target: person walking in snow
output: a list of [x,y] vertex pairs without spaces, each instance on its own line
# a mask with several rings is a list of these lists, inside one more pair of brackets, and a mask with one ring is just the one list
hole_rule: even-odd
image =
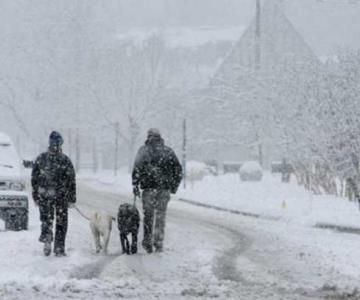
[[39,206],[41,226],[40,242],[44,243],[44,255],[47,256],[51,255],[53,236],[53,225],[55,216],[56,221],[54,247],[54,252],[56,256],[66,256],[65,249],[65,241],[68,223],[68,207],[74,206],[76,199],[76,187],[75,172],[72,164],[70,160],[62,151],[63,138],[57,131],[52,131],[49,137],[49,146],[48,151],[43,153],[38,156],[34,164],[31,176],[32,193],[35,204]]
[[152,253],[154,246],[157,253],[163,251],[163,245],[165,226],[165,221],[167,206],[170,199],[170,193],[175,194],[180,184],[182,177],[182,168],[177,157],[172,149],[166,146],[158,129],[149,129],[146,142],[139,150],[136,156],[132,174],[133,191],[135,196],[140,196],[140,189],[142,189],[142,199],[144,218],[144,238],[142,244],[147,253]]

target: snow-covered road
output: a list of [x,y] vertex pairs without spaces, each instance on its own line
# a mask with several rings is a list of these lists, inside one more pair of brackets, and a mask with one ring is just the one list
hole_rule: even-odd
[[[39,226],[37,209],[32,208],[30,230],[26,232],[0,232],[0,261],[1,265],[0,282],[0,299],[116,299],[120,298],[143,299],[310,299],[360,299],[359,294],[355,290],[358,285],[359,263],[354,260],[354,249],[360,248],[360,238],[347,234],[341,234],[278,222],[231,215],[193,206],[172,200],[168,210],[165,253],[148,255],[139,246],[139,254],[132,256],[121,255],[119,238],[116,225],[113,229],[108,256],[96,255],[88,223],[75,211],[71,211],[67,250],[69,256],[65,258],[43,257],[40,245],[37,241]],[[79,187],[79,207],[86,213],[103,208],[115,216],[120,203],[127,200],[126,196],[122,196],[109,192],[91,190],[83,184]]]

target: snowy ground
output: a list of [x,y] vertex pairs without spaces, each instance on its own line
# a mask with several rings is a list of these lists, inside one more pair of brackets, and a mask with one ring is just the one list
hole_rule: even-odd
[[186,190],[181,189],[179,193],[179,197],[200,202],[262,215],[276,218],[286,222],[291,222],[299,224],[314,225],[321,222],[360,227],[360,212],[357,203],[333,196],[315,196],[297,184],[295,178],[290,184],[282,183],[279,176],[266,173],[261,182],[242,182],[237,174],[229,174],[216,177],[210,176],[205,177],[202,181],[196,182]]
[[[360,299],[360,295],[355,289],[359,287],[360,269],[358,254],[360,239],[358,235],[336,233],[331,231],[315,229],[289,214],[290,222],[266,220],[239,216],[192,206],[172,199],[169,206],[165,253],[148,255],[140,248],[139,254],[134,256],[120,255],[120,246],[117,230],[114,225],[108,256],[95,254],[88,222],[79,216],[76,211],[71,211],[66,258],[42,257],[41,245],[37,241],[39,232],[38,211],[31,206],[30,230],[26,232],[0,232],[0,262],[1,266],[0,281],[0,299],[116,299],[120,298],[143,299],[304,299]],[[83,175],[79,187],[79,206],[86,214],[104,207],[109,212],[115,215],[119,204],[128,199],[131,191],[129,176],[124,173],[115,180],[109,175],[96,178]],[[252,188],[254,194],[251,199],[264,198],[271,199],[281,193],[295,198],[304,199],[309,195],[293,186],[275,187],[277,180],[270,178]],[[230,205],[230,201],[219,185],[201,196],[200,185],[215,185],[207,182],[209,178],[189,191],[180,191],[181,196],[199,195],[199,201],[216,201],[215,191],[221,199],[216,204]],[[228,186],[235,182],[235,178],[225,176],[213,180],[224,180]],[[277,211],[263,210],[267,214]],[[233,194],[238,199],[241,194]],[[290,200],[288,208],[292,205]]]
[[[333,196],[315,196],[297,184],[294,178],[290,184],[281,182],[279,175],[274,175],[266,172],[261,182],[242,182],[238,174],[227,174],[216,177],[212,176],[207,176],[201,181],[188,182],[187,189],[180,188],[176,196],[178,198],[182,198],[198,202],[260,215],[288,223],[294,223],[312,226],[318,223],[329,223],[347,226],[360,227],[360,211],[357,203],[347,201],[346,199]],[[112,172],[103,172],[95,176],[88,174],[83,174],[82,177],[91,183],[92,187],[98,190],[105,191],[115,191],[120,194],[127,195],[131,193],[131,180],[125,169],[122,169],[119,175],[115,179]]]

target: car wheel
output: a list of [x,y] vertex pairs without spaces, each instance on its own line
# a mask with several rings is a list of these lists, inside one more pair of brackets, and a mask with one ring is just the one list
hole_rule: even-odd
[[20,230],[28,230],[28,213],[27,213],[23,215],[20,227]]

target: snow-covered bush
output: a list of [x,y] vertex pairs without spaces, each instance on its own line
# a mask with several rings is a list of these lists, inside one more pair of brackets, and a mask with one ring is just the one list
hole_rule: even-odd
[[317,71],[317,79],[312,81],[304,91],[301,103],[283,111],[283,119],[287,120],[281,144],[287,147],[282,149],[289,155],[296,166],[296,172],[306,179],[305,185],[316,193],[341,194],[341,188],[336,188],[336,178],[341,179],[342,183],[346,179],[356,176],[359,170],[360,132],[360,120],[358,111],[358,103],[360,95],[360,51],[349,51],[340,53],[335,61],[330,61]]
[[191,184],[192,187],[196,181],[200,181],[206,176],[210,174],[209,168],[208,167],[205,163],[196,161],[188,161],[186,165],[186,175],[187,179]]

